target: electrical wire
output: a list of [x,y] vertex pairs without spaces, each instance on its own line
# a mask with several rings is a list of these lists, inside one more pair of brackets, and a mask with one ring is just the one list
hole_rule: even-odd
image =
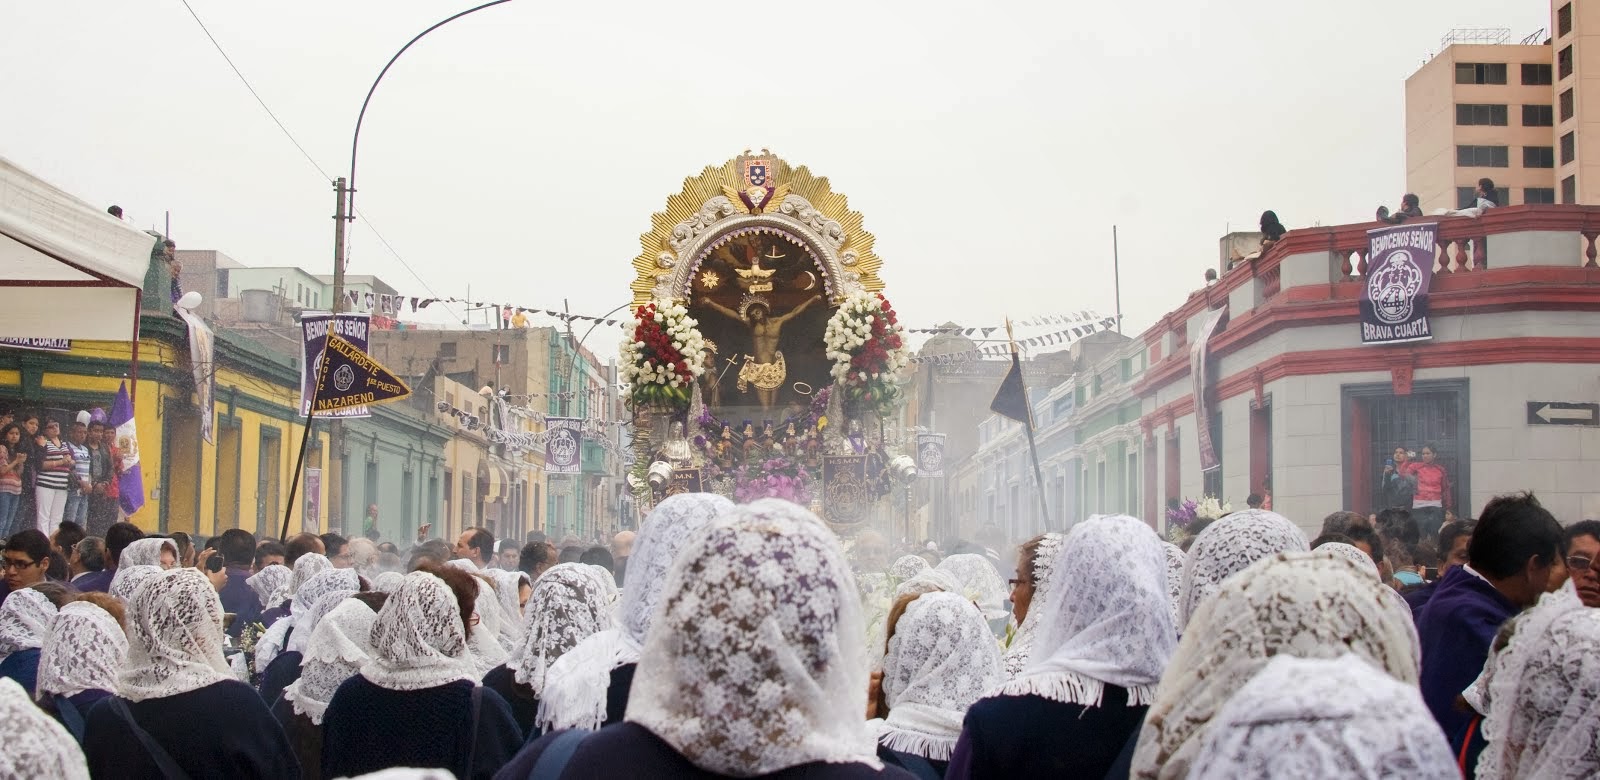
[[[305,159],[322,177],[324,181],[330,181],[334,178],[322,168],[270,107],[241,71],[187,0],[180,0],[196,23],[241,82],[274,123]],[[435,298],[442,298],[412,267],[383,235],[367,215],[358,209],[355,213],[363,220],[366,226],[393,257],[415,280]],[[445,310],[457,319],[461,317],[446,304]]]

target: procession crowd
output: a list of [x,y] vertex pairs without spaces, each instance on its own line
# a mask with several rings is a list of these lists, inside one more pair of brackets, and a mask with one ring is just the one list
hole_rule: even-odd
[[[1472,521],[1447,522],[1433,545],[1404,509],[1373,518],[1337,511],[1313,542],[1287,517],[1256,507],[1196,526],[1180,547],[1131,516],[1097,516],[1021,544],[1013,560],[977,543],[920,547],[896,558],[883,537],[864,532],[847,544],[805,508],[771,498],[740,506],[708,494],[669,496],[644,519],[631,548],[558,548],[539,535],[519,548],[472,528],[454,543],[425,539],[404,550],[364,538],[303,534],[280,542],[229,529],[196,551],[188,538],[149,536],[123,521],[94,537],[67,521],[50,537],[35,528],[14,532],[4,546],[5,601],[0,604],[0,777],[690,777],[1575,778],[1600,776],[1600,586],[1591,563],[1600,548],[1600,523],[1561,524],[1530,495],[1499,496]],[[52,552],[72,562],[66,579],[46,574]]]

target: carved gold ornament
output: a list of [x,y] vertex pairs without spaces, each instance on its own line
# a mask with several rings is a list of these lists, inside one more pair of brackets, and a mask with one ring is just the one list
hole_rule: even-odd
[[721,278],[714,270],[705,270],[700,276],[700,281],[703,287],[708,290],[715,290],[721,284]]

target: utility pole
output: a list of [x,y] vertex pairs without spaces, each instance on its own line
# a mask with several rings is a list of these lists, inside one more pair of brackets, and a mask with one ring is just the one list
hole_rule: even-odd
[[[336,317],[346,310],[345,282],[346,262],[345,256],[347,223],[353,218],[349,210],[348,200],[352,192],[347,186],[347,181],[343,176],[335,180],[336,199],[332,303],[331,310]],[[342,425],[337,417],[328,417],[329,441],[328,462],[326,467],[328,499],[327,504],[330,514],[329,531],[333,531],[336,519],[340,533],[344,531],[344,500],[343,491],[345,474],[340,453],[342,449]]]

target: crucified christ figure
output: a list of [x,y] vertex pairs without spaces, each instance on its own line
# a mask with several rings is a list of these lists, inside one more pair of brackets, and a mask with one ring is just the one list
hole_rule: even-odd
[[770,316],[768,304],[759,300],[748,304],[743,315],[710,299],[704,300],[708,307],[726,316],[746,323],[750,330],[754,355],[748,355],[739,372],[737,386],[741,392],[748,392],[749,385],[754,385],[762,408],[771,410],[776,404],[778,392],[786,377],[786,366],[783,355],[778,349],[782,326],[803,312],[821,297],[817,294],[782,316]]

